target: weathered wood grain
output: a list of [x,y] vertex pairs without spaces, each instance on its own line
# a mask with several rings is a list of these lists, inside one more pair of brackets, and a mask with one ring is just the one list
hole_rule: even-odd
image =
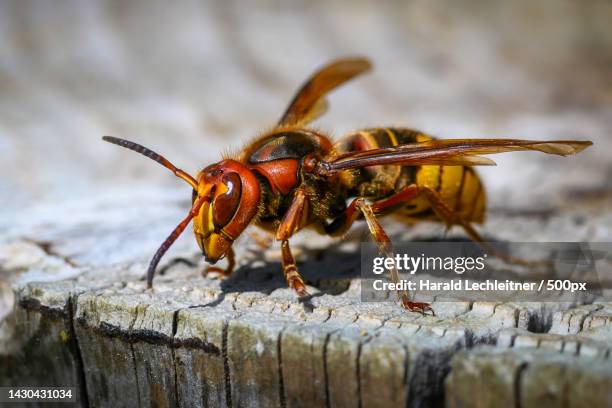
[[[336,295],[323,294],[314,298],[312,311],[297,303],[288,289],[275,289],[268,296],[254,290],[225,296],[220,282],[200,279],[187,282],[160,281],[154,293],[144,290],[144,282],[121,287],[115,286],[88,288],[79,284],[29,284],[17,293],[18,303],[12,316],[24,319],[11,328],[22,335],[28,332],[35,344],[28,346],[23,338],[12,339],[13,347],[2,354],[3,363],[22,355],[22,363],[37,357],[38,364],[26,364],[28,371],[11,371],[11,381],[28,381],[45,370],[45,361],[52,360],[55,374],[44,378],[46,382],[79,384],[92,405],[146,405],[150,402],[163,406],[297,406],[327,404],[334,406],[385,406],[394,405],[429,406],[444,403],[468,404],[466,399],[475,393],[469,374],[488,377],[478,386],[486,388],[481,403],[492,405],[501,398],[516,398],[515,371],[523,363],[479,361],[479,352],[466,358],[475,359],[474,368],[464,368],[459,350],[469,350],[479,344],[496,344],[500,350],[509,347],[515,354],[536,352],[534,361],[541,355],[567,355],[569,360],[561,359],[559,364],[567,364],[574,359],[595,359],[603,365],[609,364],[610,334],[607,326],[585,326],[576,334],[532,333],[528,328],[547,325],[543,320],[551,313],[553,322],[561,322],[566,311],[553,311],[558,305],[537,304],[525,305],[474,303],[469,310],[450,304],[434,304],[440,316],[428,317],[406,313],[393,304],[363,304],[349,291]],[[36,330],[41,321],[58,327],[39,340]],[[607,304],[586,306],[597,311],[602,319],[611,319]],[[537,398],[537,392],[526,386],[520,398]],[[600,398],[606,398],[607,389],[602,388]],[[488,375],[488,364],[497,370]],[[554,329],[560,332],[561,323],[553,324]],[[441,387],[450,371],[445,390]],[[596,381],[608,381],[604,375]]]
[[473,406],[486,407],[509,406],[533,407],[552,406],[610,406],[612,399],[610,388],[612,381],[612,366],[608,358],[583,357],[549,352],[541,349],[527,348],[515,348],[507,350],[488,346],[475,349],[468,353],[462,352],[453,360],[450,374],[446,381],[447,406],[454,407]]

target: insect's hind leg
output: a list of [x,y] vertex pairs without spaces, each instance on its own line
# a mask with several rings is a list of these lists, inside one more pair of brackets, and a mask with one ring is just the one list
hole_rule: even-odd
[[469,221],[464,220],[455,210],[450,208],[446,205],[438,192],[428,187],[421,187],[420,192],[426,197],[435,213],[445,222],[448,228],[454,225],[460,225],[464,230],[471,240],[475,242],[491,254],[507,263],[534,267],[535,266],[542,266],[548,264],[544,261],[529,261],[508,255],[487,244],[483,238]]

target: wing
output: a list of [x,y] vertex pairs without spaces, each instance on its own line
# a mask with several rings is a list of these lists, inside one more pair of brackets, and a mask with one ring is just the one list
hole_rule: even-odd
[[343,58],[335,61],[325,66],[318,71],[299,89],[280,120],[278,125],[303,125],[319,117],[327,111],[327,103],[324,97],[330,91],[347,81],[371,69],[371,63],[365,58],[355,58]]
[[557,141],[537,141],[510,139],[452,139],[448,140],[434,140],[386,148],[346,153],[330,159],[322,165],[326,172],[331,172],[377,165],[395,164],[408,166],[417,165],[490,165],[495,163],[487,158],[477,156],[490,154],[517,151],[535,151],[564,156],[575,154],[593,144],[589,141],[573,141],[569,140]]

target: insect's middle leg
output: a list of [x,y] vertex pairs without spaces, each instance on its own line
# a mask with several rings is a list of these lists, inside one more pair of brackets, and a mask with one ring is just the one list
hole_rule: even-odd
[[269,249],[273,243],[273,238],[268,231],[263,232],[252,231],[248,233],[250,237],[260,249],[265,250]]
[[[374,213],[375,204],[373,205],[368,204],[363,198],[356,198],[356,206],[364,216],[369,229],[381,253],[388,257],[393,258],[393,250],[391,241],[386,233],[378,221]],[[404,290],[405,291],[397,292],[398,298],[404,308],[413,311],[425,314],[430,311],[432,315],[436,315],[428,303],[418,302],[411,302],[408,292]],[[395,266],[390,269],[391,275],[391,280],[395,283],[400,283],[399,275]]]
[[[337,236],[346,232],[352,225],[357,218],[361,213],[357,207],[358,201],[360,199],[355,199],[349,204],[344,212],[328,224],[324,226],[326,233],[330,235]],[[384,199],[376,201],[370,205],[374,213],[379,213],[393,207],[409,201],[417,197],[420,193],[418,186],[416,184],[412,184],[405,187],[398,192]]]

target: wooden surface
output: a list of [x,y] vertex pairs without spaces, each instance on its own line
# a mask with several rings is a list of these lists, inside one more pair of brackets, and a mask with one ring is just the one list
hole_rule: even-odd
[[[340,55],[358,53],[372,57],[376,71],[332,95],[330,113],[317,125],[337,136],[350,129],[374,125],[405,125],[443,137],[589,138],[596,145],[575,158],[563,159],[530,153],[499,156],[499,167],[482,170],[491,206],[483,233],[490,239],[514,241],[612,241],[611,86],[610,78],[612,9],[607,2],[593,2],[586,9],[575,2],[543,2],[500,6],[477,0],[464,7],[449,1],[434,5],[310,3],[302,6],[265,2],[251,11],[236,1],[201,5],[187,1],[169,9],[163,3],[65,2],[49,5],[17,1],[0,4],[0,155],[0,319],[0,385],[60,385],[77,387],[82,406],[432,406],[567,405],[588,407],[611,405],[612,303],[603,300],[588,305],[553,303],[434,303],[436,318],[406,313],[392,303],[360,303],[359,240],[368,238],[362,226],[354,229],[344,242],[331,241],[306,232],[294,240],[301,270],[314,297],[310,303],[300,304],[286,287],[278,262],[278,247],[263,252],[246,236],[238,242],[239,269],[228,281],[201,277],[204,264],[189,233],[168,252],[153,291],[145,290],[143,276],[153,251],[189,209],[190,192],[163,169],[146,159],[101,142],[103,134],[129,138],[153,148],[191,172],[217,159],[228,147],[236,148],[277,119],[297,86],[317,65]],[[411,227],[386,222],[395,239],[442,239],[443,227],[427,223]]]

